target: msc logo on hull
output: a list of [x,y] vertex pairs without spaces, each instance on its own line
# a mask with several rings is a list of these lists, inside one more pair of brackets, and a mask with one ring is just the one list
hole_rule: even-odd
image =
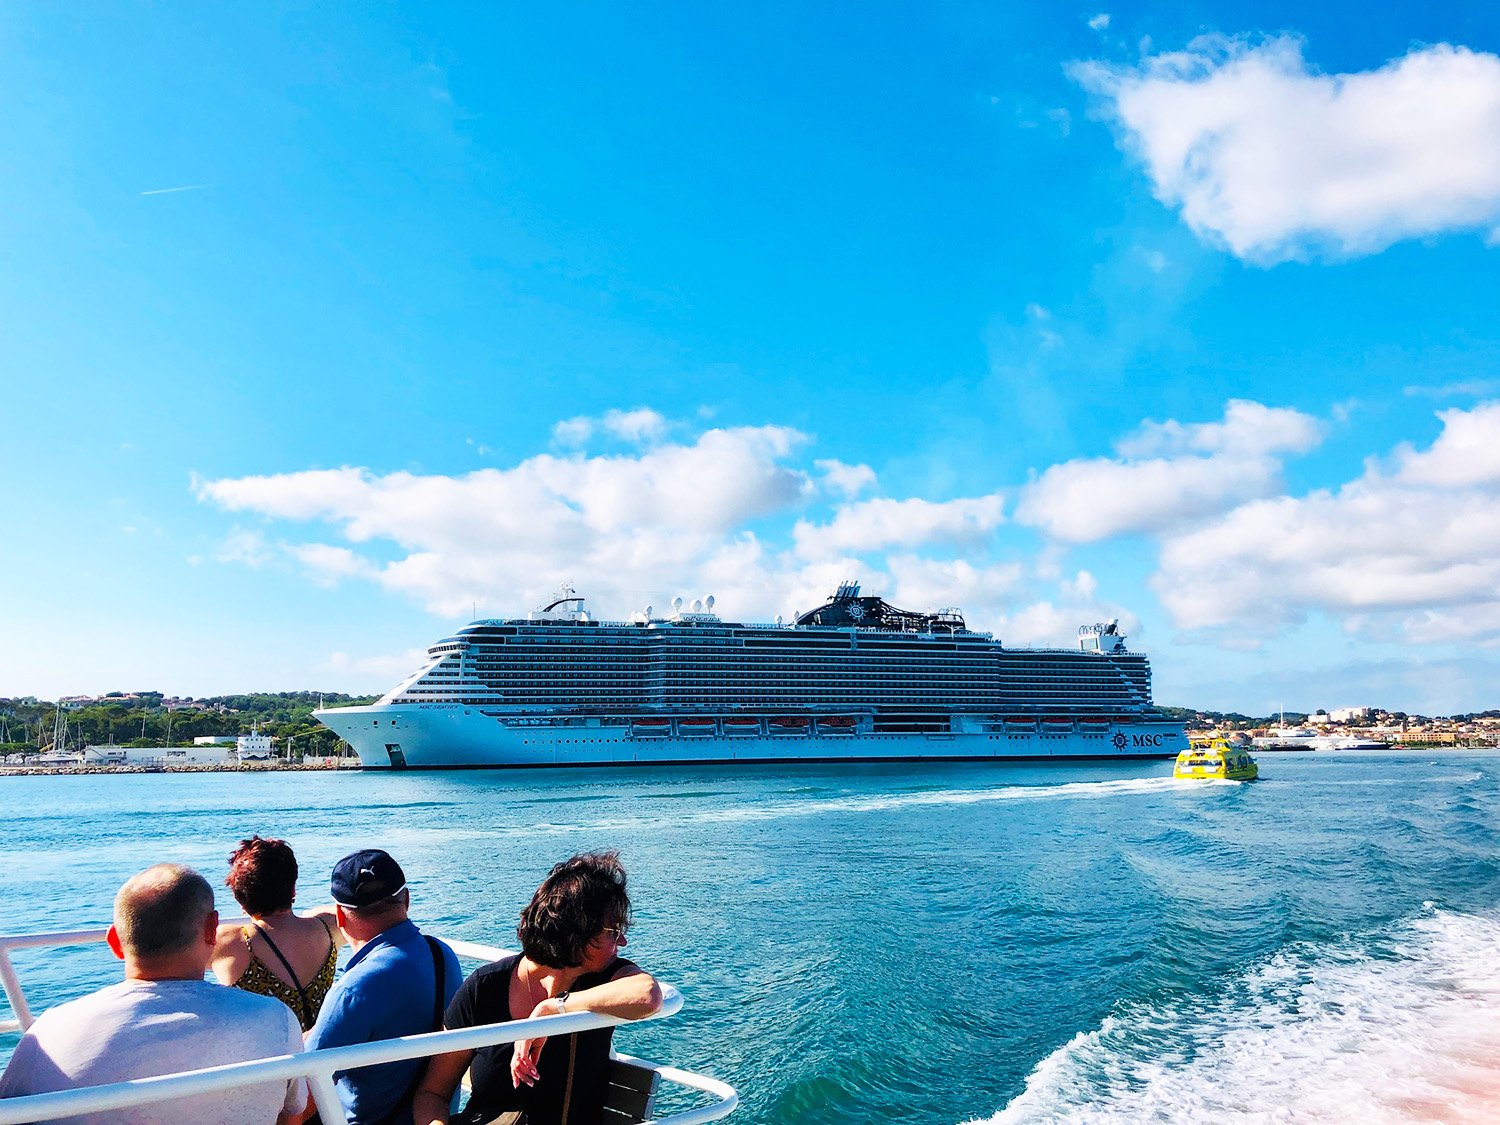
[[1136,734],[1129,736],[1122,732],[1117,732],[1112,739],[1113,744],[1117,750],[1123,750],[1128,745],[1138,748],[1159,748],[1163,746],[1169,736],[1161,734]]

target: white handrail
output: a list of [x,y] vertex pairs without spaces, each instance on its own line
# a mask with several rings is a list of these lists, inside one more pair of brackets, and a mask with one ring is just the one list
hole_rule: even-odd
[[[475,1049],[533,1037],[560,1035],[638,1022],[589,1012],[577,1012],[448,1031],[442,1031],[224,1065],[85,1088],[0,1100],[0,1125],[17,1125],[216,1092],[263,1082],[305,1078],[323,1121],[330,1125],[348,1125],[333,1080],[334,1072],[424,1057],[443,1052]],[[105,929],[0,936],[0,980],[17,1019],[0,1024],[0,1030],[22,1030],[33,1021],[8,954],[10,949],[83,944],[103,940]],[[619,1054],[619,1058],[656,1071],[665,1080],[714,1095],[719,1101],[656,1121],[656,1125],[698,1125],[727,1116],[738,1104],[738,1095],[728,1084],[701,1075]],[[475,943],[444,939],[457,954],[490,961],[505,955],[505,951]],[[684,999],[676,987],[664,983],[662,1008],[646,1019],[666,1018],[680,1010]]]

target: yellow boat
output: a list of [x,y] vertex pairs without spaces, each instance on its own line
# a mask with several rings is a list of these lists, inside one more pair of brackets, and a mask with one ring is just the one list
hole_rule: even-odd
[[1221,739],[1191,739],[1189,749],[1181,752],[1176,759],[1173,776],[1177,779],[1214,779],[1248,781],[1258,778],[1258,766],[1246,750]]

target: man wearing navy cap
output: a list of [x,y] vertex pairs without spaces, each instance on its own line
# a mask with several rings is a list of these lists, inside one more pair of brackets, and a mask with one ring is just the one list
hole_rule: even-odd
[[[410,897],[401,867],[387,852],[369,848],[344,857],[334,866],[331,883],[337,923],[355,952],[328,995],[305,1046],[311,1051],[439,1030],[442,1014],[463,979],[457,957],[444,943],[423,936],[408,916]],[[350,1125],[412,1125],[411,1099],[428,1060],[416,1059],[335,1073],[339,1094]]]

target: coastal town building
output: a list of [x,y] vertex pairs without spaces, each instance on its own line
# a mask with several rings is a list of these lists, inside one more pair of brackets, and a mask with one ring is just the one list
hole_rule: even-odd
[[272,755],[272,737],[268,735],[259,733],[257,729],[248,735],[239,735],[236,741],[238,758],[242,761],[261,760],[269,759]]

